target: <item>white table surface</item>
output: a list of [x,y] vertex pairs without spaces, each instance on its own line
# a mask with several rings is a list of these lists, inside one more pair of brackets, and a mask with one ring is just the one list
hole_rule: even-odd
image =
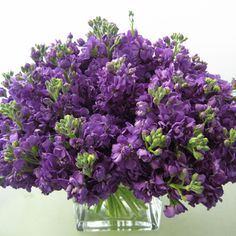
[[[22,190],[15,190],[9,188],[5,189],[0,189],[0,236],[70,236],[115,235],[127,235],[127,232],[87,233],[76,232],[73,208],[72,202],[67,200],[65,192],[56,192],[48,196],[41,195],[39,191],[35,189],[30,193],[28,193]],[[230,184],[225,187],[224,201],[218,204],[218,206],[210,211],[208,211],[203,207],[192,208],[186,213],[176,217],[173,219],[168,219],[162,216],[161,228],[159,231],[149,232],[145,232],[146,235],[177,236],[236,236],[236,186]],[[144,232],[129,232],[128,234],[132,236],[142,236]]]

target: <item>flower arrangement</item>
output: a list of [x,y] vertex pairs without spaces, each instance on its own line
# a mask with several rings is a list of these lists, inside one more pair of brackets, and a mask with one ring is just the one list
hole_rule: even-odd
[[194,206],[201,203],[209,209],[222,199],[224,184],[236,181],[236,109],[235,97],[232,92],[236,88],[235,81],[231,84],[221,79],[219,75],[212,74],[207,71],[207,65],[198,55],[190,56],[188,51],[182,44],[188,39],[181,34],[175,34],[152,43],[140,35],[134,27],[133,13],[129,12],[131,28],[127,33],[119,33],[116,25],[98,17],[88,22],[91,29],[86,39],[74,40],[70,33],[65,43],[59,40],[49,46],[37,45],[31,50],[31,57],[34,62],[25,64],[17,74],[10,72],[3,75],[5,79],[0,94],[2,98],[0,106],[0,186],[5,187],[22,188],[30,191],[32,187],[39,188],[45,195],[57,190],[65,190],[70,198],[81,204],[96,205],[98,210],[105,201],[111,216],[125,211],[120,199],[123,198],[135,213],[154,197],[168,196],[170,203],[163,209],[166,217],[172,217],[187,210],[187,205]]

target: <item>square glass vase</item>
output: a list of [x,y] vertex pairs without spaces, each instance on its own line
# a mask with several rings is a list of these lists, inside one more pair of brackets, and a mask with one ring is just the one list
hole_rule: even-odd
[[[99,211],[97,205],[89,207],[85,204],[79,204],[74,202],[75,213],[76,219],[76,226],[78,231],[136,231],[147,231],[158,230],[160,226],[160,222],[162,209],[162,205],[161,200],[157,198],[153,198],[150,203],[143,203],[143,205],[136,208],[134,208],[135,202],[131,198],[128,203],[123,199],[119,199],[120,203],[117,205],[114,198],[111,203],[110,199],[102,202],[99,207]],[[109,207],[112,202],[114,207],[113,210],[113,214],[111,214]],[[125,210],[121,211],[121,206],[123,206]]]

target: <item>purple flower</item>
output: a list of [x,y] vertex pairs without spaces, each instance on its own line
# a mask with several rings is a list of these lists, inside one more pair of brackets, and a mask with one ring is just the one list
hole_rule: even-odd
[[174,205],[166,206],[165,206],[164,210],[163,210],[166,217],[170,218],[174,217],[174,216],[184,212],[188,209],[185,206],[179,202]]
[[[4,74],[4,88],[0,88],[0,172],[0,186],[4,187],[23,188],[30,191],[32,187],[37,187],[45,194],[60,190],[66,191],[69,197],[81,204],[85,203],[90,206],[108,198],[123,184],[139,199],[148,202],[154,197],[168,196],[171,204],[165,207],[164,212],[167,217],[172,217],[188,210],[181,202],[183,200],[191,206],[202,204],[209,209],[222,200],[223,186],[229,182],[236,183],[236,101],[232,93],[235,88],[235,81],[231,84],[221,79],[219,75],[210,74],[207,69],[207,63],[202,61],[198,55],[190,56],[189,50],[182,45],[185,39],[181,34],[174,34],[170,37],[165,37],[154,43],[140,35],[137,30],[121,33],[101,32],[96,30],[86,39],[73,39],[73,34],[69,34],[65,42],[58,40],[50,45],[36,45],[31,51],[31,57],[34,62],[25,64],[17,74],[11,72]],[[66,123],[65,117],[75,117]],[[85,159],[78,159],[85,153]]]

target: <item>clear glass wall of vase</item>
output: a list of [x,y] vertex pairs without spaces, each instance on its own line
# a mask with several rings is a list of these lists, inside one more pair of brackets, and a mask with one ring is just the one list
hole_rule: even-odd
[[151,202],[147,203],[137,199],[127,188],[123,187],[119,187],[116,193],[115,193],[106,200],[105,201],[101,201],[96,205],[89,207],[85,204],[79,204],[74,202],[76,217],[76,225],[78,231],[135,231],[133,230],[141,231],[145,231],[158,230],[160,226],[161,211],[162,205],[161,201],[157,198],[153,198]]

